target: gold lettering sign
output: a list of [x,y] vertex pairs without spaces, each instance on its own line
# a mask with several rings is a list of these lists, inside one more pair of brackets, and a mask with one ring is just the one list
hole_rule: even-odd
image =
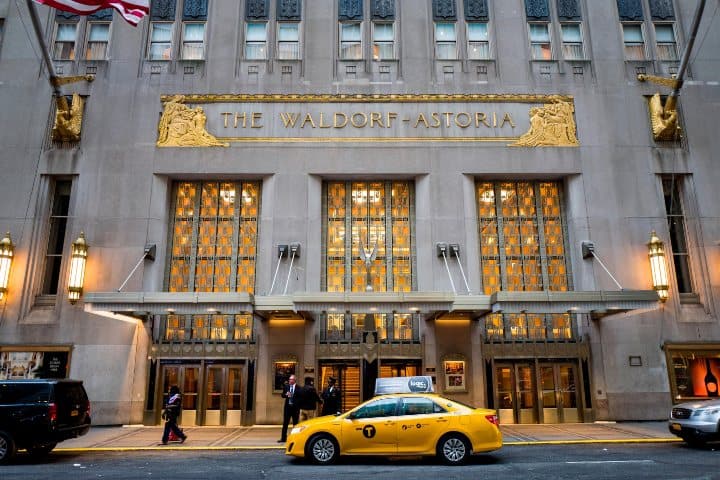
[[555,95],[409,94],[363,95],[317,95],[257,94],[253,95],[178,95],[160,97],[165,107],[159,125],[158,146],[227,146],[231,143],[274,142],[493,142],[520,147],[578,146],[572,97]]

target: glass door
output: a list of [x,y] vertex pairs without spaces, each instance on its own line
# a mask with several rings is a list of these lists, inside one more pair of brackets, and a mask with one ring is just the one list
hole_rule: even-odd
[[501,423],[509,424],[520,423],[537,423],[537,417],[535,381],[534,382],[535,370],[532,364],[519,364],[496,365],[495,372],[496,377],[495,382],[496,405],[498,406],[498,415]]
[[198,366],[177,365],[164,365],[161,372],[162,378],[162,400],[161,404],[157,410],[159,415],[166,404],[168,400],[168,391],[171,386],[175,385],[180,388],[182,395],[182,411],[179,421],[179,425],[190,426],[198,424],[197,420],[198,408],[198,390],[199,372],[200,370]]
[[210,365],[206,369],[205,394],[204,404],[205,408],[204,415],[204,425],[217,426],[221,425],[230,426],[237,426],[241,424],[242,398],[242,367]]
[[496,398],[495,404],[497,407],[499,419],[501,424],[511,424],[516,423],[514,412],[515,400],[513,365],[497,365],[495,369],[495,374],[496,386],[495,390]]
[[540,365],[540,375],[543,409],[543,423],[570,423],[582,421],[578,405],[576,367],[571,364]]

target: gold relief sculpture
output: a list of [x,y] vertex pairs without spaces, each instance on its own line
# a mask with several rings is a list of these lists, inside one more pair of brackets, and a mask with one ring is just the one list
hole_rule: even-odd
[[574,116],[574,104],[559,97],[550,97],[551,103],[547,103],[542,107],[534,107],[530,109],[530,129],[515,142],[509,146],[533,147],[548,146],[578,146]]
[[[680,130],[678,123],[677,110],[676,105],[678,96],[670,95],[664,105],[659,92],[649,98],[648,104],[652,133],[655,141],[675,141],[679,138]],[[678,90],[682,87],[682,82],[674,78],[667,78],[649,75],[638,75],[638,80],[642,82],[646,81]]]
[[656,141],[672,141],[678,139],[679,129],[677,118],[677,111],[673,108],[664,108],[660,94],[657,93],[649,99],[649,111],[653,136]]
[[206,147],[217,146],[228,147],[229,144],[220,141],[206,130],[206,124],[207,118],[202,107],[191,108],[184,104],[185,97],[181,95],[175,95],[164,101],[164,109],[158,127],[159,132],[157,144],[158,147]]
[[77,142],[80,140],[84,106],[84,100],[78,93],[72,94],[72,102],[69,106],[67,100],[64,96],[57,97],[56,104],[56,113],[54,125],[52,131],[52,140],[56,142]]

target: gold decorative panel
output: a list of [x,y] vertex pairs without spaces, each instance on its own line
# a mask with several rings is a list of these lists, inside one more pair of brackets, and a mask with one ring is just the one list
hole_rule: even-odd
[[476,193],[479,231],[480,261],[484,294],[491,294],[499,290],[512,291],[539,291],[544,290],[567,291],[570,284],[565,255],[565,229],[561,212],[561,192],[558,182],[476,182]]
[[260,188],[258,182],[207,182],[180,182],[175,185],[175,214],[172,227],[172,241],[168,283],[168,290],[174,292],[254,292],[257,231],[257,220]]
[[373,291],[412,291],[412,261],[413,257],[411,215],[411,184],[407,182],[356,182],[330,182],[326,183],[324,242],[325,290],[336,292],[346,291],[346,285],[350,285],[350,291],[359,292],[368,291],[368,280]]

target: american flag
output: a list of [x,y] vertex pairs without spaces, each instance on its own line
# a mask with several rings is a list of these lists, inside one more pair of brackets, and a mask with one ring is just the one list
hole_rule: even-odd
[[99,10],[112,7],[118,11],[126,21],[134,26],[138,24],[142,17],[149,13],[149,6],[150,0],[129,0],[125,1],[121,0],[35,0],[35,2],[49,6],[60,10],[74,13],[80,15],[88,15]]

